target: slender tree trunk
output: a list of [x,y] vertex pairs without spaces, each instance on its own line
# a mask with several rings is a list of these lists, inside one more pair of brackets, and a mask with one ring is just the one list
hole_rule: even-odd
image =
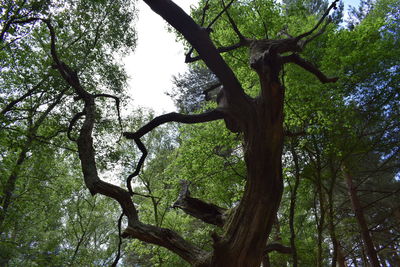
[[337,266],[340,267],[347,267],[346,259],[343,253],[343,251],[339,241],[338,240],[337,253]]
[[1,211],[0,212],[0,233],[1,235],[4,231],[4,226],[3,224],[7,214],[9,206],[11,203],[12,195],[15,189],[16,184],[18,176],[21,166],[24,162],[26,158],[28,150],[32,141],[28,138],[21,151],[19,154],[16,164],[13,169],[9,177],[8,178],[3,190],[3,198],[0,199],[0,203],[2,207]]
[[[280,244],[282,244],[282,238],[280,224],[278,217],[277,215],[275,218],[274,226],[273,226],[275,229],[274,233],[272,237],[273,243]],[[287,262],[284,256],[285,255],[280,255],[282,254],[281,252],[276,261],[275,260],[277,266],[286,266],[287,264]]]
[[297,196],[297,192],[300,182],[300,169],[299,165],[297,152],[296,152],[294,147],[291,147],[291,152],[295,166],[295,171],[294,176],[295,180],[294,185],[291,191],[290,206],[289,220],[290,234],[290,242],[292,251],[293,267],[297,267],[298,265],[298,259],[296,246],[295,242],[296,236],[294,224],[295,211],[296,205]]
[[[318,240],[317,251],[317,267],[322,267],[323,265],[323,232],[325,225],[325,219],[326,209],[325,205],[324,194],[322,186],[321,175],[321,171],[319,167],[317,169],[317,175],[316,179],[317,185],[317,192],[319,207],[319,219],[318,216],[318,212],[316,212],[317,227]],[[318,166],[320,166],[319,164],[318,162]]]
[[347,265],[338,239],[336,233],[335,224],[335,220],[334,195],[334,189],[336,184],[337,176],[337,172],[333,164],[332,160],[329,161],[330,168],[331,178],[329,187],[327,191],[328,209],[328,216],[327,218],[328,222],[328,226],[331,239],[333,248],[332,254],[332,258],[331,267],[346,267]]
[[387,263],[386,265],[386,260],[384,256],[382,255],[378,255],[378,256],[380,260],[381,266],[384,267],[388,267]]
[[354,267],[358,267],[357,259],[358,258],[354,257],[353,256],[352,261]]
[[362,208],[361,204],[357,195],[357,191],[355,185],[353,184],[353,180],[352,176],[347,168],[343,167],[342,169],[349,192],[352,208],[355,214],[356,219],[360,228],[361,233],[361,237],[365,248],[365,251],[368,257],[370,263],[372,267],[378,267],[380,266],[376,251],[372,240],[364,214]]

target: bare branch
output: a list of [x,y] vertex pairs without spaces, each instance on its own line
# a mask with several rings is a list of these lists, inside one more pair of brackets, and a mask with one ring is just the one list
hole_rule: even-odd
[[142,127],[137,131],[133,133],[131,132],[124,132],[123,135],[128,139],[133,139],[138,147],[142,153],[142,155],[135,169],[134,173],[128,176],[127,181],[127,187],[130,194],[133,195],[134,193],[132,189],[131,182],[133,178],[139,174],[142,167],[146,158],[148,153],[146,148],[140,139],[143,136],[157,127],[165,123],[170,122],[178,122],[190,124],[212,121],[225,118],[224,117],[223,113],[217,109],[205,113],[192,115],[189,115],[174,113],[176,112],[165,114],[155,118],[151,121]]
[[201,261],[206,257],[207,253],[201,249],[188,242],[181,237],[177,234],[169,229],[158,227],[137,222],[134,227],[130,226],[127,227],[122,234],[122,237],[130,237],[137,238],[142,241],[153,244],[160,245],[174,252],[188,262],[193,265],[195,265]]
[[[186,241],[176,233],[171,230],[144,224],[139,221],[138,213],[135,207],[129,192],[117,186],[103,181],[99,178],[95,158],[95,152],[92,134],[95,122],[95,115],[96,111],[95,100],[95,96],[86,91],[81,85],[77,73],[73,71],[64,63],[58,58],[55,43],[55,32],[50,23],[47,19],[46,23],[50,31],[51,37],[51,53],[57,68],[61,75],[68,84],[74,88],[75,92],[84,102],[85,119],[79,133],[77,141],[80,160],[85,183],[92,195],[99,194],[112,198],[118,201],[128,219],[128,228],[120,235],[123,237],[132,237],[137,238],[142,241],[162,246],[174,252],[190,263],[195,263],[201,260],[207,253]],[[138,137],[135,140],[140,149],[145,152],[142,156],[143,162],[147,151]]]
[[[209,34],[212,30],[211,29],[211,27],[217,20],[230,6],[234,1],[235,0],[231,0],[231,2],[225,7],[224,8],[213,20],[205,29]],[[185,57],[185,63],[195,62],[196,61],[201,59],[202,58],[198,56],[193,58],[192,56],[191,56],[194,50],[194,49],[192,46]],[[203,8],[203,11],[201,23],[200,25],[203,26],[205,18],[206,11],[207,11],[209,7],[208,0]]]
[[13,24],[25,24],[39,20],[39,18],[36,18],[32,17],[34,18],[30,18],[18,20],[14,19],[16,18],[11,18],[9,21],[8,20],[0,33],[0,42],[2,42],[4,41],[4,37],[6,33]]
[[329,78],[324,74],[315,66],[310,62],[302,58],[297,54],[290,54],[292,55],[282,57],[283,64],[284,63],[294,63],[313,74],[323,83],[332,83],[337,81],[338,77]]
[[299,40],[303,38],[312,34],[322,23],[328,15],[331,10],[331,9],[336,8],[336,3],[340,0],[335,0],[329,7],[325,12],[323,15],[317,23],[311,30],[296,37],[296,40]]
[[190,193],[189,188],[190,182],[185,180],[180,181],[182,187],[177,200],[175,202],[172,207],[182,209],[186,213],[192,216],[201,220],[206,223],[216,225],[221,227],[225,224],[226,217],[225,212],[226,214],[227,209],[222,208],[210,203],[205,202],[199,199],[190,197]]
[[207,29],[211,29],[211,27],[218,19],[225,11],[227,11],[228,8],[232,5],[235,0],[231,0],[226,7],[224,4],[224,9],[221,11],[220,12],[210,23],[207,27]]
[[199,25],[203,26],[204,25],[206,13],[210,6],[209,5],[209,0],[207,0],[203,8],[202,13],[203,11],[202,15],[201,24]]
[[274,251],[284,254],[291,254],[292,252],[292,251],[291,247],[288,247],[283,245],[279,243],[271,243],[266,246],[265,251],[267,253]]
[[189,115],[177,113],[174,112],[162,115],[155,118],[151,121],[142,127],[134,133],[130,132],[124,132],[123,135],[128,139],[135,139],[139,138],[143,136],[155,128],[165,123],[170,122],[178,122],[188,124],[192,124],[212,121],[221,119],[225,118],[223,112],[217,109],[216,109],[200,114]]
[[5,107],[1,110],[0,114],[3,115],[9,111],[17,104],[22,101],[26,98],[30,96],[42,85],[45,80],[45,78],[44,77],[38,84],[34,86],[30,89],[24,94],[20,97],[12,101]]
[[[231,24],[233,29],[238,36],[240,41],[236,44],[229,46],[217,48],[218,53],[223,53],[231,51],[244,46],[248,46],[250,44],[250,40],[243,36],[239,30],[237,26],[229,14],[227,10],[229,7],[233,2],[232,0],[226,7],[223,1],[222,2],[224,7],[223,11],[221,11],[219,15],[223,14],[224,11],[226,13]],[[185,63],[189,63],[197,61],[202,59],[201,56],[192,57],[191,55],[193,51],[192,47],[186,55],[185,59]],[[216,19],[214,19],[214,21],[209,25],[207,29],[212,25]]]
[[119,260],[121,255],[121,248],[122,242],[121,231],[122,219],[124,215],[122,212],[118,220],[118,235],[119,239],[118,244],[118,249],[116,257],[114,261],[111,266],[113,267],[117,266]]
[[141,150],[142,154],[142,155],[137,165],[135,170],[132,174],[128,176],[127,181],[127,187],[130,194],[131,195],[135,194],[134,193],[132,189],[131,182],[134,177],[138,175],[139,175],[141,169],[148,154],[147,150],[143,143],[141,142],[140,138],[134,138],[134,140],[139,149]]
[[302,47],[303,47],[316,38],[324,33],[327,27],[331,21],[329,18],[326,21],[326,22],[319,32],[315,34],[309,38],[304,41],[302,45]]
[[[243,36],[243,35],[238,28],[236,24],[230,15],[228,11],[226,11],[226,14],[228,18],[229,22],[230,22],[233,29],[237,35],[241,43],[242,42],[246,42],[247,40],[247,38]],[[221,1],[225,9],[228,8],[225,5],[224,1],[223,0]]]

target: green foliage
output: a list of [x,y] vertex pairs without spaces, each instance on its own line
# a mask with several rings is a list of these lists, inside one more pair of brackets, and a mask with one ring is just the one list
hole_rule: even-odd
[[[116,204],[92,197],[85,189],[74,142],[68,141],[65,134],[71,119],[81,108],[81,103],[73,99],[71,91],[55,69],[50,55],[50,36],[48,28],[40,19],[49,19],[55,30],[57,41],[56,46],[60,59],[77,71],[82,82],[93,94],[100,91],[122,96],[126,86],[126,75],[117,55],[127,53],[135,47],[136,36],[132,24],[136,16],[133,4],[122,1],[2,1],[0,15],[1,27],[0,54],[1,73],[0,78],[0,167],[0,265],[19,266],[59,266],[70,265],[77,266],[110,265],[115,255],[117,246],[117,234],[116,221],[119,211]],[[115,129],[117,124],[115,104],[106,99],[97,99],[104,103],[99,115],[111,115],[108,120],[99,120],[96,130],[98,140],[97,147],[106,152],[97,159],[107,168],[104,155],[111,152],[110,144],[116,135]]]

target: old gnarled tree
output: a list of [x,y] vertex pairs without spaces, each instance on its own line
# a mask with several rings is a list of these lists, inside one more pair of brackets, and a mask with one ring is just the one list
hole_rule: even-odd
[[[121,235],[126,238],[136,238],[142,241],[162,246],[175,253],[194,266],[255,266],[259,267],[267,252],[274,250],[289,254],[291,249],[278,244],[266,244],[281,200],[283,187],[281,158],[285,133],[283,126],[283,110],[285,89],[278,78],[284,64],[293,63],[312,73],[323,83],[335,82],[338,78],[328,78],[314,66],[299,56],[305,45],[323,32],[328,21],[327,16],[337,1],[330,6],[314,28],[302,35],[277,40],[267,39],[257,40],[248,38],[242,35],[228,11],[233,1],[226,5],[220,15],[225,14],[228,18],[239,39],[238,43],[230,47],[216,48],[210,38],[210,29],[201,27],[179,7],[170,0],[144,0],[148,5],[182,35],[198,53],[198,57],[192,57],[190,52],[187,56],[187,62],[198,60],[202,60],[217,77],[223,86],[219,101],[225,103],[214,110],[199,115],[186,115],[175,113],[166,114],[156,118],[135,132],[124,133],[125,137],[133,140],[143,153],[135,172],[128,179],[127,190],[103,181],[99,177],[96,165],[92,133],[95,122],[96,97],[113,97],[105,94],[94,95],[88,92],[81,84],[77,74],[61,61],[57,53],[56,37],[50,21],[46,21],[51,34],[51,52],[55,67],[70,86],[74,89],[77,96],[84,104],[84,109],[72,121],[85,117],[77,141],[85,183],[92,194],[99,193],[118,201],[128,221],[128,226]],[[227,218],[224,209],[191,197],[186,183],[182,183],[182,190],[174,206],[203,221],[223,227],[223,235],[213,234],[213,251],[209,252],[195,246],[171,230],[142,223],[131,197],[133,193],[131,186],[131,179],[139,173],[146,157],[147,151],[140,138],[161,124],[169,122],[200,123],[223,119],[229,131],[242,133],[245,159],[247,169],[246,184],[241,201]],[[242,86],[220,54],[239,47],[248,47],[250,54],[249,62],[253,70],[258,74],[261,91],[258,97],[253,98],[245,94]]]

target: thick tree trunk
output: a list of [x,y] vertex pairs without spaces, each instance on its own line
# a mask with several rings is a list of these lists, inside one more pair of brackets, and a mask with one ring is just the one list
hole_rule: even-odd
[[357,195],[356,187],[353,183],[352,176],[347,168],[343,166],[342,170],[348,187],[352,208],[355,214],[356,219],[360,228],[362,240],[365,248],[365,251],[368,257],[370,263],[372,267],[378,267],[380,266],[376,251],[372,240],[364,214],[362,208],[361,204]]
[[262,89],[260,97],[254,101],[253,114],[247,118],[246,127],[242,129],[244,133],[245,155],[245,160],[247,168],[247,181],[243,197],[233,216],[227,223],[225,227],[226,231],[221,240],[215,243],[215,249],[211,266],[226,266],[233,267],[237,266],[258,267],[261,263],[265,247],[280,203],[283,190],[282,169],[281,161],[283,144],[283,105],[284,89],[278,82],[279,64],[274,64],[277,55],[271,55],[268,61],[263,57],[263,64],[253,66],[259,75]]

